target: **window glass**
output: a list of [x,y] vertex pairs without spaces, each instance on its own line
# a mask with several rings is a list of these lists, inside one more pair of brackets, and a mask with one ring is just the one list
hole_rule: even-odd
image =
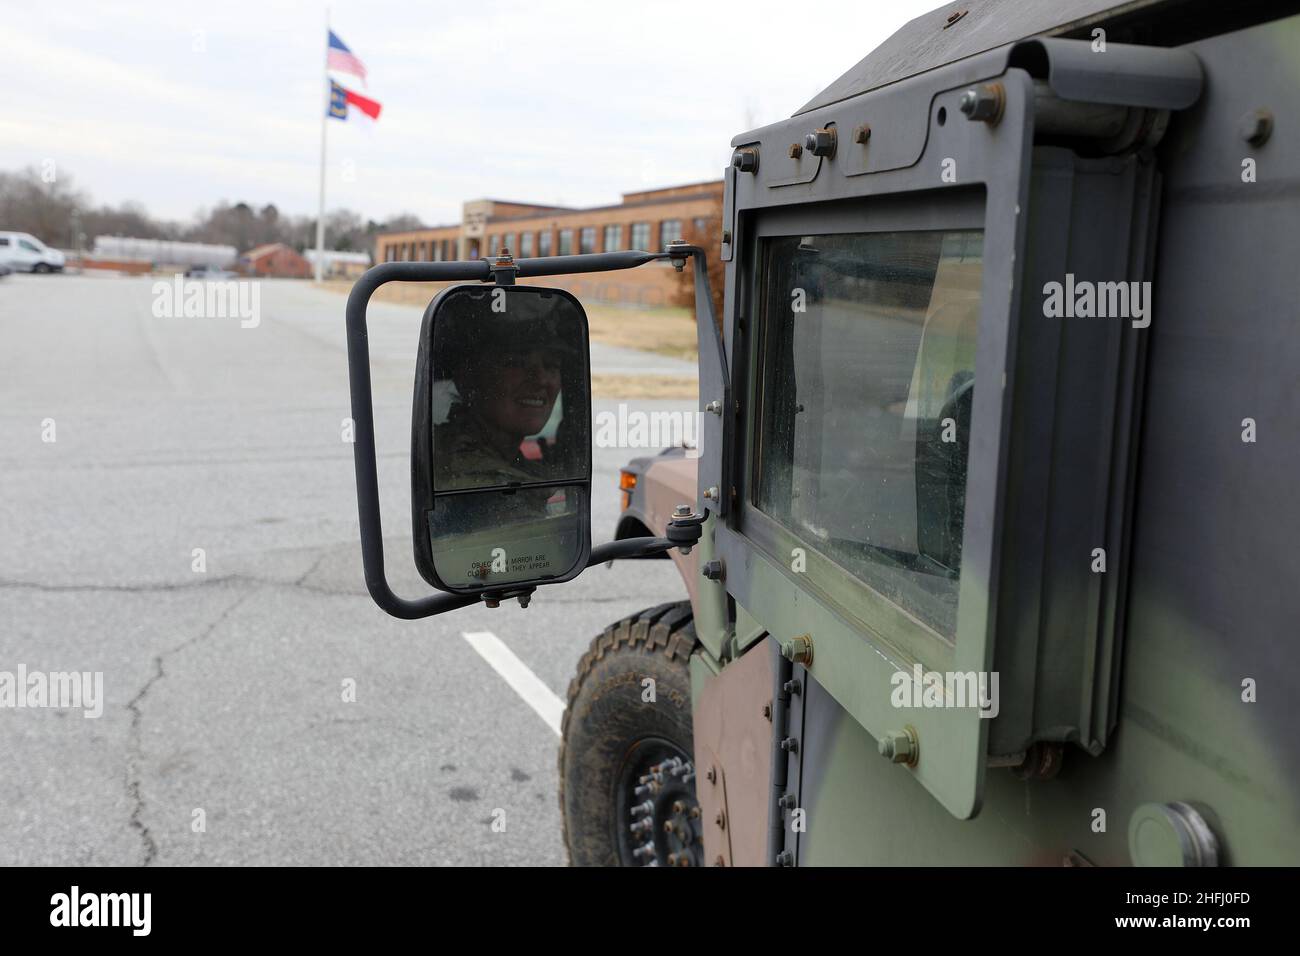
[[548,229],[538,232],[538,255],[544,257],[550,255],[552,250],[552,231]]
[[569,255],[573,253],[573,229],[562,229],[559,233],[559,255]]
[[640,222],[631,224],[631,237],[630,248],[634,250],[649,251],[650,243],[650,224],[647,222]]
[[590,254],[595,252],[595,245],[596,231],[595,227],[583,227],[580,232],[580,252],[583,254]]
[[621,250],[622,230],[620,225],[615,224],[604,226],[604,242],[603,251],[608,252]]
[[525,258],[533,256],[534,237],[534,233],[530,232],[525,232],[520,234],[519,241],[519,252],[518,254],[520,258]]
[[661,250],[666,248],[669,243],[682,238],[682,225],[681,220],[674,219],[661,222],[660,227],[660,236]]
[[982,232],[916,232],[774,238],[763,242],[764,368],[754,504],[783,526],[946,638],[955,638],[982,263]]

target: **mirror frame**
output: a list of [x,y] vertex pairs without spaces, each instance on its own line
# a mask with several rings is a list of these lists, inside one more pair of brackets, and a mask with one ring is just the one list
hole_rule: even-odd
[[448,298],[468,289],[490,296],[496,288],[505,289],[507,295],[529,294],[550,295],[568,300],[581,319],[580,366],[576,378],[587,383],[581,409],[572,409],[572,397],[561,392],[565,416],[575,411],[586,418],[588,439],[592,413],[589,320],[581,302],[566,290],[550,287],[511,284],[488,286],[478,283],[458,283],[441,290],[426,307],[420,328],[411,419],[411,510],[415,565],[423,579],[437,589],[453,594],[474,596],[497,594],[506,597],[531,590],[541,585],[564,583],[577,577],[588,565],[591,552],[591,522],[592,454],[588,449],[584,473],[570,480],[553,482],[555,486],[582,487],[586,494],[585,506],[579,510],[579,547],[573,564],[561,574],[479,587],[465,587],[448,584],[437,574],[427,517],[435,499],[432,406],[433,338],[439,306]]

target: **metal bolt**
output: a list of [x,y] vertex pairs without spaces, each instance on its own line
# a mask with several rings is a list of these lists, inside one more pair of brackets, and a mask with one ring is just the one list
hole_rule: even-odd
[[691,819],[699,819],[701,812],[698,806],[695,806],[690,809],[687,816]]
[[669,820],[664,822],[663,827],[664,832],[671,835],[674,831],[674,826],[673,821]]
[[498,608],[500,603],[498,599],[490,598],[485,598],[484,601],[485,607],[489,608],[494,609]]
[[706,778],[710,784],[716,785],[717,776],[715,767],[710,767],[706,775]]
[[783,739],[780,745],[781,749],[791,754],[798,754],[798,739],[792,736]]
[[763,705],[762,712],[764,718],[770,722],[772,719],[772,705],[769,703]]
[[685,811],[685,805],[683,801],[677,799],[672,805],[672,809],[674,813],[680,814]]
[[521,608],[526,608],[530,605],[531,595],[527,594],[522,594],[518,596],[518,602]]
[[1251,145],[1256,146],[1262,145],[1270,138],[1274,123],[1273,113],[1266,109],[1255,109],[1245,114],[1239,122],[1238,129],[1242,139]]
[[986,122],[990,125],[995,125],[1001,118],[1005,103],[1005,91],[1000,83],[992,83],[969,89],[964,92],[959,101],[959,109],[968,119]]
[[715,400],[708,403],[705,407],[705,411],[718,415],[722,415],[722,402]]
[[717,500],[718,496],[718,490],[717,486],[710,486],[705,491],[703,497],[707,500]]
[[725,862],[722,855],[718,855],[715,860],[713,865],[717,867],[721,867],[725,866]]
[[721,236],[721,242],[724,244],[730,244],[732,241],[732,232],[728,229],[723,229]]
[[720,810],[715,817],[715,824],[721,829],[725,829],[726,823],[725,814]]
[[835,127],[828,126],[816,130],[806,135],[804,143],[804,148],[815,156],[833,158],[837,145],[837,133]]
[[777,864],[782,867],[788,867],[793,866],[794,858],[792,851],[784,850],[777,854],[776,859]]
[[653,801],[647,801],[643,803],[633,807],[630,812],[633,817],[652,812],[654,808]]
[[725,577],[725,567],[721,561],[716,559],[706,562],[701,571],[703,577],[711,581],[722,581]]
[[803,146],[798,143],[792,143],[789,148],[789,156],[793,159],[797,159],[801,157],[803,150]]
[[753,173],[757,171],[759,158],[758,149],[751,147],[743,147],[736,150],[732,158],[732,166],[741,172]]
[[794,663],[810,666],[813,659],[813,645],[810,636],[806,634],[782,643],[781,652],[784,657]]
[[869,124],[862,124],[854,129],[853,134],[853,141],[858,144],[866,144],[869,140],[871,136],[871,128]]
[[783,683],[783,689],[787,694],[796,695],[801,694],[801,682],[797,679],[791,679]]
[[785,793],[780,797],[778,802],[781,809],[794,809],[797,805],[797,796],[793,793]]
[[919,755],[918,748],[918,743],[914,729],[909,726],[901,730],[888,730],[878,739],[878,752],[892,762],[915,766]]
[[674,511],[674,517],[689,517],[692,513],[691,506],[686,504],[679,504]]

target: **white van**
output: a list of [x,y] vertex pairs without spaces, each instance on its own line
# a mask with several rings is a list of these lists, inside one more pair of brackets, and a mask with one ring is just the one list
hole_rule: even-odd
[[5,263],[15,271],[36,272],[40,273],[63,270],[65,263],[65,256],[63,252],[48,247],[38,239],[28,233],[0,231],[0,263]]

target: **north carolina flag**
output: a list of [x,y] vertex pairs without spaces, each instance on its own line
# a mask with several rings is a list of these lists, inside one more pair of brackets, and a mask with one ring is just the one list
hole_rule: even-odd
[[364,85],[366,78],[366,70],[362,63],[338,37],[331,29],[328,31],[327,68],[354,75],[362,79]]
[[382,107],[380,103],[343,87],[330,79],[330,99],[327,116],[345,121],[350,117],[349,106],[354,106],[359,111],[358,116],[367,120],[377,120]]

